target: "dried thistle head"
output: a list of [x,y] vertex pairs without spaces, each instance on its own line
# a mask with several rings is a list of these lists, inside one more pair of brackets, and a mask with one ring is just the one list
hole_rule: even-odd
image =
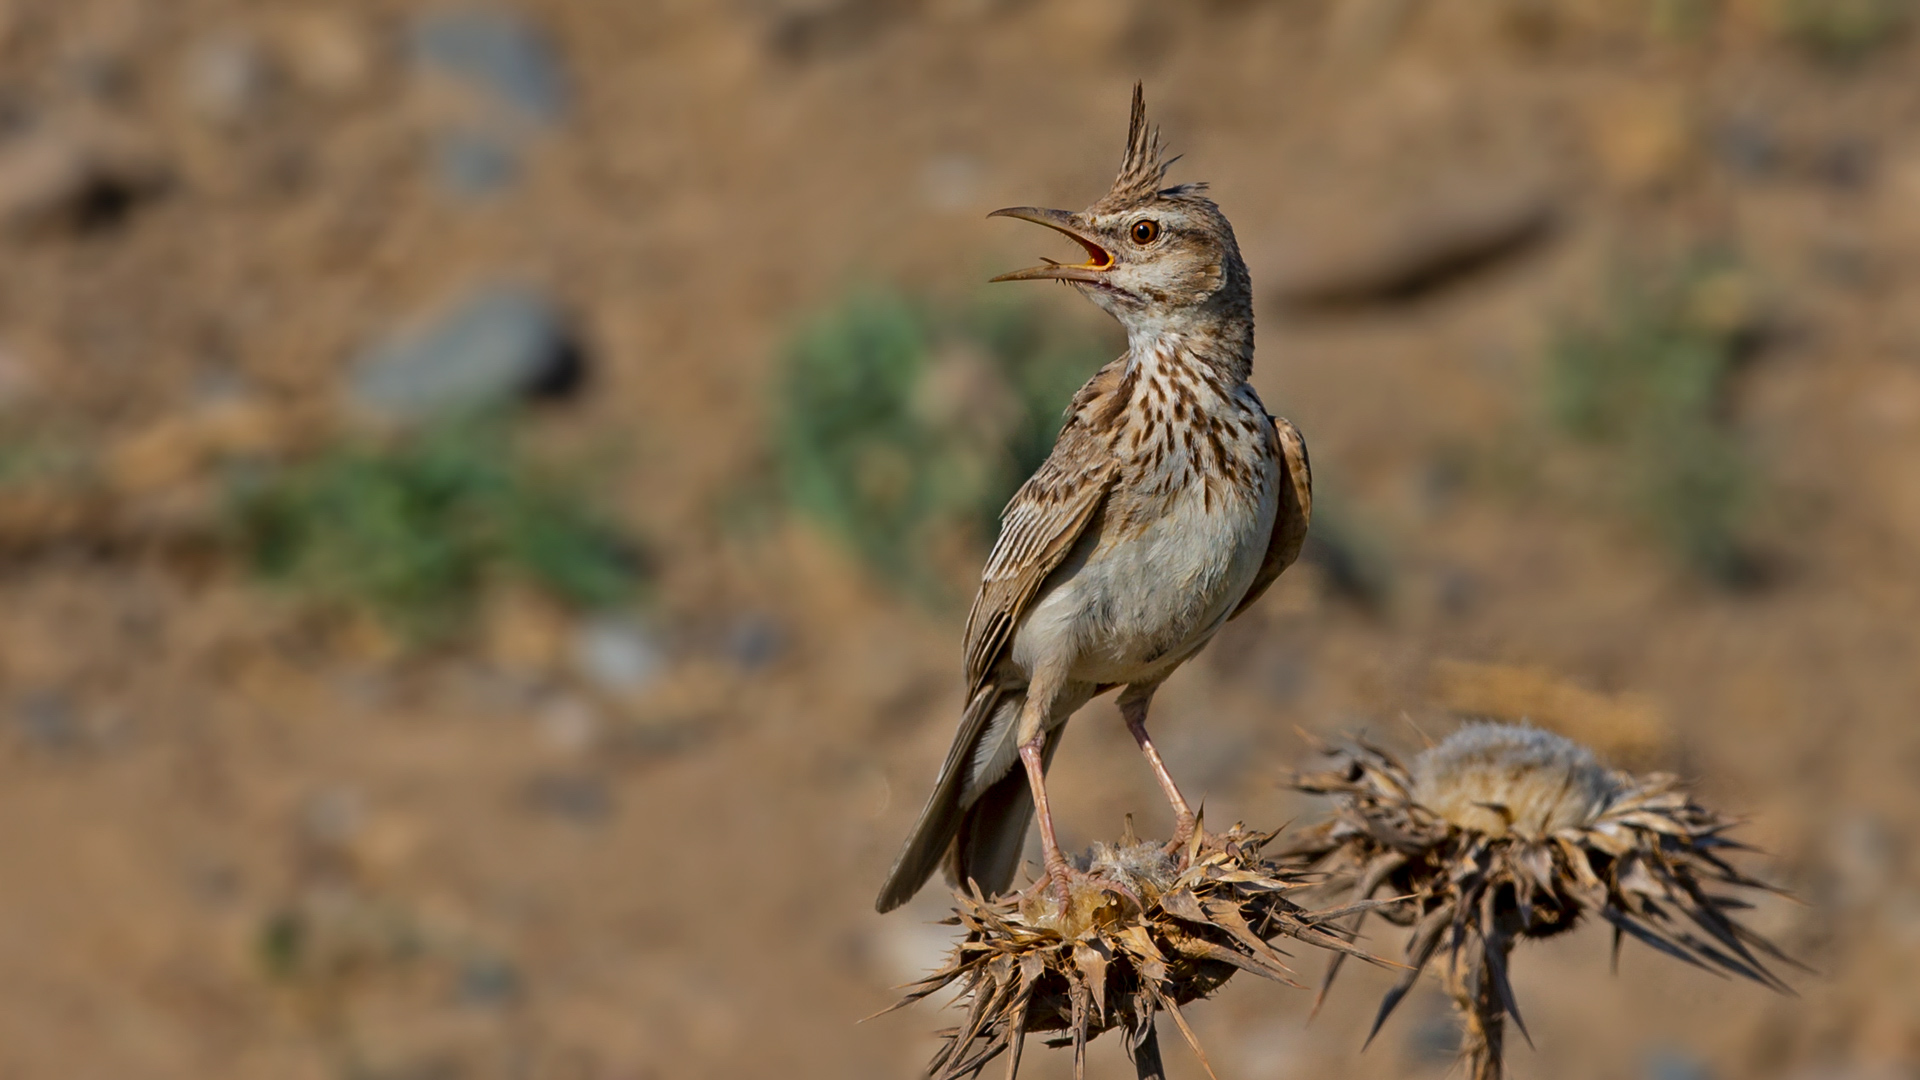
[[998,899],[961,895],[952,923],[967,931],[946,965],[910,988],[896,1009],[957,983],[967,1015],[961,1026],[941,1033],[946,1041],[929,1064],[928,1075],[942,1080],[976,1075],[1004,1052],[1008,1080],[1016,1076],[1027,1033],[1053,1033],[1048,1045],[1073,1047],[1075,1076],[1083,1075],[1087,1041],[1109,1030],[1121,1030],[1142,1076],[1160,1075],[1154,1017],[1167,1011],[1205,1067],[1206,1059],[1179,1007],[1212,994],[1241,969],[1296,986],[1284,956],[1268,942],[1281,935],[1375,961],[1350,945],[1350,935],[1337,927],[1355,908],[1309,913],[1286,898],[1308,882],[1259,855],[1274,835],[1236,826],[1221,835],[1199,830],[1179,862],[1159,844],[1125,837],[1115,846],[1096,844],[1074,877],[1064,906],[1049,890]]
[[[1723,835],[1734,822],[1691,801],[1671,775],[1635,776],[1602,766],[1586,748],[1549,732],[1523,725],[1471,722],[1406,765],[1384,750],[1361,743],[1333,751],[1328,770],[1295,776],[1293,788],[1334,797],[1334,815],[1291,839],[1283,853],[1326,875],[1329,886],[1350,888],[1355,902],[1386,896],[1380,915],[1412,930],[1407,947],[1408,970],[1382,1000],[1369,1041],[1432,959],[1441,956],[1443,980],[1465,1019],[1464,1051],[1473,1080],[1500,1077],[1504,1016],[1526,1033],[1506,972],[1514,942],[1562,933],[1587,914],[1599,915],[1614,927],[1615,957],[1625,935],[1703,970],[1745,977],[1777,991],[1788,990],[1760,957],[1800,966],[1730,915],[1750,905],[1707,889],[1720,886],[1778,891],[1735,870],[1722,856],[1747,848]],[[1323,996],[1339,968],[1337,955],[1322,987]]]

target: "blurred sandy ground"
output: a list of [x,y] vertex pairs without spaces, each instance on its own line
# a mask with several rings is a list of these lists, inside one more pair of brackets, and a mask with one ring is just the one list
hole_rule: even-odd
[[[1217,0],[1189,5],[1052,0],[415,3],[206,0],[7,0],[0,21],[0,424],[94,448],[99,482],[67,503],[0,498],[0,1076],[424,1078],[912,1075],[945,1017],[925,1008],[856,1026],[939,954],[938,889],[884,920],[869,903],[952,731],[961,614],[895,598],[801,522],[730,523],[731,494],[766,484],[772,372],[791,329],[862,280],[962,297],[1045,241],[981,217],[1002,204],[1083,205],[1105,188],[1137,77],[1190,179],[1206,179],[1235,224],[1260,290],[1259,390],[1308,434],[1323,489],[1391,570],[1391,593],[1370,611],[1303,567],[1168,686],[1157,711],[1170,763],[1217,820],[1277,825],[1314,810],[1275,788],[1309,731],[1364,730],[1401,748],[1469,713],[1536,717],[1628,763],[1689,774],[1809,904],[1766,906],[1757,921],[1822,970],[1782,1000],[1628,949],[1614,978],[1599,930],[1526,951],[1515,968],[1537,1050],[1516,1049],[1515,1076],[1876,1080],[1920,1071],[1920,894],[1913,861],[1920,679],[1920,91],[1897,0]],[[367,348],[506,281],[562,312],[589,365],[582,390],[530,420],[549,442],[613,448],[621,514],[653,551],[655,595],[629,617],[582,624],[522,595],[494,597],[471,647],[419,659],[355,636],[323,636],[202,543],[220,453],[294,453],[326,432]],[[1766,481],[1762,584],[1733,591],[1700,582],[1594,492],[1593,463],[1540,432],[1544,343],[1568,320],[1592,314],[1616,270],[1710,247],[1737,248],[1773,334],[1737,379],[1729,420]],[[1194,1015],[1222,1076],[1444,1076],[1449,1036],[1439,995],[1424,990],[1364,1057],[1357,1052],[1384,976],[1357,971],[1311,1029],[1305,992],[1239,983]],[[1056,771],[1066,841],[1113,835],[1128,811],[1158,829],[1155,791],[1106,701],[1079,718]],[[1868,20],[1859,58],[1811,56],[1804,17]],[[1467,468],[1517,441],[1541,454],[1520,484]],[[1063,290],[1041,299],[1119,345]],[[1109,1040],[1093,1048],[1099,1074],[1126,1068]],[[1033,1076],[1065,1075],[1059,1055],[1033,1053]]]

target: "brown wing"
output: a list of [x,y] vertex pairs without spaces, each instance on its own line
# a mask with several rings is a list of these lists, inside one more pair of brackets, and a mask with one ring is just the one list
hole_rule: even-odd
[[1098,372],[1077,394],[1067,422],[1048,458],[1015,494],[1002,513],[1002,528],[982,574],[982,581],[966,623],[965,666],[970,691],[979,689],[991,676],[1018,624],[1047,577],[1058,567],[1098,515],[1114,475],[1113,458],[1095,429],[1112,420],[1111,398],[1126,391],[1121,383],[1125,357]]
[[1251,606],[1298,556],[1308,531],[1312,505],[1311,470],[1305,443],[1297,429],[1285,418],[1273,417],[1273,421],[1282,459],[1283,481],[1272,533],[1264,559],[1256,577],[1230,618],[1236,618]]
[[1112,470],[1108,461],[1063,461],[1058,450],[1016,493],[1004,512],[1001,533],[983,572],[982,581],[966,625],[965,665],[969,687],[978,687],[989,679],[1019,623],[1044,581],[1062,562],[1098,514],[1110,485]]

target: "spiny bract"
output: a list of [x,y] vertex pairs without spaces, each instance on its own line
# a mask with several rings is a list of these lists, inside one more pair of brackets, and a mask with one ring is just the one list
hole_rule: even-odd
[[967,1014],[961,1027],[949,1029],[927,1072],[940,1080],[975,1075],[1001,1054],[1009,1054],[1006,1076],[1015,1077],[1027,1032],[1061,1032],[1049,1044],[1073,1046],[1076,1078],[1084,1071],[1086,1041],[1110,1029],[1121,1029],[1142,1076],[1159,1075],[1155,1014],[1168,1012],[1204,1065],[1205,1058],[1179,1007],[1214,992],[1240,969],[1296,986],[1281,953],[1268,942],[1282,936],[1378,962],[1353,946],[1338,922],[1373,903],[1311,913],[1286,898],[1311,881],[1261,858],[1260,851],[1275,835],[1237,826],[1220,835],[1197,830],[1185,853],[1184,867],[1159,844],[1126,837],[1116,846],[1097,845],[1082,861],[1065,905],[1044,889],[996,900],[962,894],[953,920],[967,931],[946,965],[912,987],[895,1009],[958,983]]
[[[1509,1015],[1526,1035],[1506,970],[1516,939],[1547,937],[1570,929],[1583,914],[1597,914],[1613,925],[1616,951],[1624,934],[1703,970],[1736,974],[1778,991],[1787,989],[1759,957],[1800,966],[1731,916],[1747,903],[1706,890],[1715,885],[1778,891],[1733,869],[1721,856],[1746,848],[1722,835],[1734,823],[1692,802],[1669,774],[1635,776],[1602,766],[1585,747],[1533,727],[1472,722],[1404,765],[1389,752],[1360,742],[1334,751],[1328,770],[1293,777],[1295,789],[1335,797],[1331,819],[1296,835],[1283,851],[1362,902],[1380,894],[1393,898],[1377,909],[1385,919],[1413,929],[1406,950],[1409,969],[1383,999],[1372,1030],[1378,1030],[1435,955],[1443,958],[1442,976],[1464,1019],[1463,1051],[1473,1080],[1500,1077],[1504,1017]],[[1330,986],[1343,958],[1335,956],[1322,988]]]

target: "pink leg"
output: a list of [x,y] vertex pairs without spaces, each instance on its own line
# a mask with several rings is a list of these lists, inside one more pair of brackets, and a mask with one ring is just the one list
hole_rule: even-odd
[[1056,889],[1063,905],[1069,901],[1069,881],[1070,869],[1058,846],[1045,789],[1043,753],[1046,735],[1040,734],[1022,745],[1019,754],[1027,774],[1038,820],[1043,850],[1044,873],[1040,885],[1051,882]]
[[1176,832],[1169,849],[1182,846],[1191,838],[1196,825],[1196,818],[1165,766],[1145,727],[1146,714],[1157,686],[1128,686],[1117,702],[1129,730],[1149,763],[1160,786],[1176,815]]

